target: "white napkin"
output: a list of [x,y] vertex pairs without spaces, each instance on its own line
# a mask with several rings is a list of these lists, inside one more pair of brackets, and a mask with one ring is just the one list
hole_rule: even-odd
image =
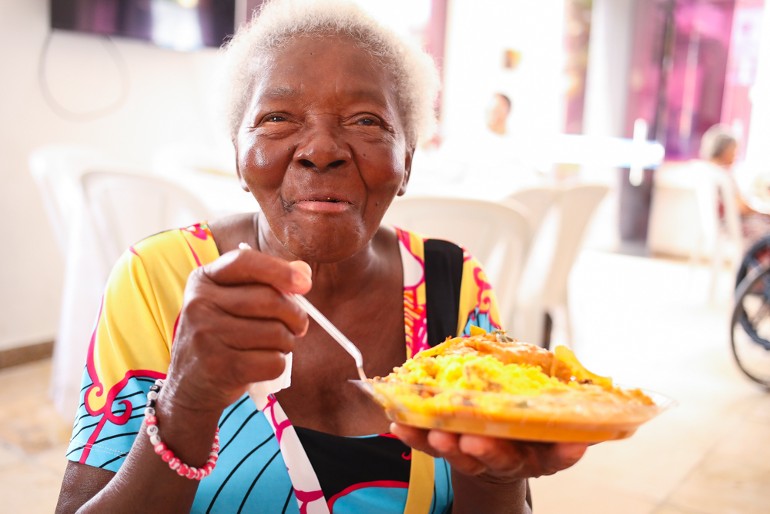
[[292,360],[293,354],[290,352],[285,355],[285,367],[282,373],[277,377],[275,379],[253,383],[249,388],[249,393],[252,398],[262,398],[286,388],[290,387],[291,383]]

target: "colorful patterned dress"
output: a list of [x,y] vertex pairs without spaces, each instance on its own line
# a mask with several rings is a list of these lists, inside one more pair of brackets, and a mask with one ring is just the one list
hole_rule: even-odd
[[[213,473],[200,482],[192,512],[355,513],[449,512],[453,498],[449,466],[442,460],[412,450],[388,433],[346,438],[290,425],[273,394],[253,401],[247,393],[223,412],[219,422],[221,443],[220,458]],[[142,424],[147,391],[156,378],[165,378],[176,323],[181,309],[185,284],[191,271],[220,257],[208,225],[200,224],[183,229],[167,231],[145,239],[125,253],[110,276],[88,352],[79,407],[66,457],[70,460],[114,471],[119,470]],[[423,237],[397,229],[404,272],[404,312],[406,356],[428,347]],[[465,252],[463,258],[457,333],[468,333],[471,324],[490,330],[499,327],[496,301],[479,263]],[[303,479],[287,472],[287,462],[305,462],[301,470],[315,487],[305,488]]]

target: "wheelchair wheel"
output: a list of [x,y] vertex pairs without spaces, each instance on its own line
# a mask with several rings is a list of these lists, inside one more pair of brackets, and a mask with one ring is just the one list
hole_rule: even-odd
[[745,277],[760,269],[770,268],[770,236],[766,236],[754,243],[746,252],[737,272],[736,281],[736,290]]
[[741,281],[736,291],[735,304],[733,311],[731,326],[731,341],[732,351],[737,364],[741,371],[752,380],[770,389],[770,266],[763,269],[757,268]]

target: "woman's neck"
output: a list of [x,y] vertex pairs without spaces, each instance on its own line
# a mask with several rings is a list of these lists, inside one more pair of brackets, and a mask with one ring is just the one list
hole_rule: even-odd
[[[306,262],[311,266],[313,287],[308,295],[311,298],[321,298],[330,297],[343,298],[350,294],[357,295],[366,284],[373,285],[379,280],[391,276],[395,272],[394,263],[400,264],[400,258],[394,259],[390,252],[399,252],[395,232],[388,228],[381,227],[367,245],[348,258],[335,262],[315,262],[307,258]],[[255,240],[258,250],[288,260],[300,260],[299,256],[292,254],[274,235],[265,221],[255,217]]]

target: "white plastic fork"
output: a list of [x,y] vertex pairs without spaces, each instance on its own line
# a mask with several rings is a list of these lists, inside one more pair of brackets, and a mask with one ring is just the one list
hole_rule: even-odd
[[[354,359],[358,374],[362,382],[367,383],[367,377],[363,368],[363,358],[359,349],[327,318],[311,303],[302,295],[295,293],[286,294],[309,315],[313,319]],[[239,249],[251,249],[251,245],[242,241],[239,245]]]
[[363,368],[363,359],[360,350],[332,323],[313,305],[303,296],[295,293],[288,295],[328,333],[346,350],[354,359],[359,377],[364,383],[368,381]]

